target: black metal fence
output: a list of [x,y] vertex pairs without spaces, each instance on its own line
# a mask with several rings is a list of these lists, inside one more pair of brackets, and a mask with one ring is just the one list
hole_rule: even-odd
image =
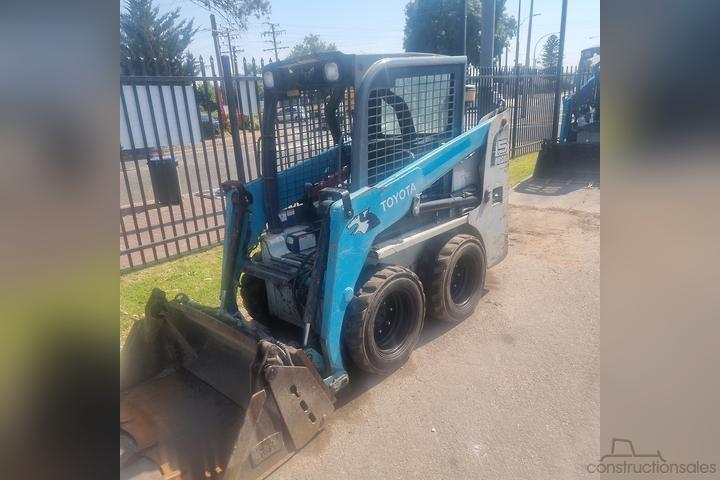
[[[225,204],[219,186],[227,179],[253,180],[259,176],[259,148],[263,95],[263,86],[260,74],[264,61],[229,59],[224,57],[222,76],[212,57],[207,64],[201,58],[195,68],[199,75],[187,76],[149,75],[144,71],[121,76],[120,87],[121,128],[120,171],[120,269],[124,271],[143,267],[172,257],[220,243],[223,239]],[[466,104],[465,128],[473,127],[483,115],[502,103],[512,111],[511,130],[512,157],[539,150],[542,141],[551,137],[554,111],[556,82],[560,81],[563,95],[573,91],[586,80],[573,69],[566,69],[560,75],[531,70],[483,70],[469,66],[465,83],[476,87],[475,101]],[[302,121],[295,126],[284,125],[277,130],[279,148],[298,150],[296,140],[304,141]],[[323,120],[301,112],[306,129],[314,122],[321,124]],[[322,137],[330,133],[316,129]]]
[[481,117],[502,103],[511,111],[511,158],[540,150],[542,142],[553,137],[552,130],[554,116],[562,114],[561,110],[555,111],[556,82],[560,82],[560,98],[573,93],[591,77],[591,72],[578,72],[576,67],[565,67],[560,75],[553,71],[524,68],[505,68],[485,69],[469,66],[465,84],[474,86],[476,92],[475,101],[466,106],[466,128],[476,125]]
[[219,187],[223,181],[232,178],[251,180],[258,177],[259,167],[256,152],[259,141],[263,87],[259,73],[264,63],[243,59],[240,65],[236,59],[223,77],[219,76],[217,66],[212,58],[207,65],[201,58],[196,67],[200,75],[190,76],[148,76],[143,73],[121,76],[120,87],[121,130],[120,173],[121,194],[120,201],[120,269],[125,270],[141,267],[222,241],[225,206]]

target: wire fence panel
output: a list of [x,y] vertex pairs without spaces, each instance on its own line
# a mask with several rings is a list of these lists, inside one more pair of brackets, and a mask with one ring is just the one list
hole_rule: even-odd
[[[120,270],[125,271],[139,268],[222,242],[226,204],[221,191],[222,182],[231,179],[250,181],[260,177],[260,132],[264,93],[261,71],[265,61],[233,57],[227,72],[220,72],[220,66],[211,57],[206,64],[201,57],[194,67],[195,74],[174,76],[156,69],[125,72],[120,81]],[[488,113],[500,107],[511,110],[511,141],[513,157],[539,150],[542,142],[552,136],[553,116],[563,113],[555,110],[555,85],[561,81],[561,96],[575,92],[591,75],[568,68],[561,73],[527,69],[481,69],[469,66],[466,77],[465,129],[473,127]],[[447,140],[446,114],[457,106],[440,103],[452,98],[449,78],[431,76],[403,79],[392,92],[375,92],[376,110],[371,117],[385,138],[402,131],[402,125],[394,125],[389,113],[395,105],[392,95],[402,95],[421,137],[427,138],[412,145],[394,145],[390,150],[371,137],[369,173],[374,183],[401,167],[400,153],[406,150],[417,156]],[[279,106],[276,130],[279,166],[282,170],[329,149],[334,143],[321,106],[328,92],[304,92]],[[348,89],[340,102],[340,130],[345,141],[349,140],[355,102],[353,89]],[[341,183],[348,181],[349,169],[339,164],[337,175]],[[468,90],[474,88],[474,95],[467,96]]]

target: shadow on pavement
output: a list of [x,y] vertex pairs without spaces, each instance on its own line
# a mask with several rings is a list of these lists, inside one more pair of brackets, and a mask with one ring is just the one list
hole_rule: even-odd
[[388,377],[365,372],[354,366],[348,358],[345,362],[350,379],[350,383],[342,390],[337,394],[335,408],[340,409],[353,400],[367,392],[388,378]]
[[[344,358],[344,362],[348,367],[348,373],[351,379],[349,385],[337,395],[337,400],[335,406],[338,410],[356,398],[364,394],[390,377],[392,374],[386,376],[373,374],[361,370],[354,366],[349,358]],[[424,324],[416,349],[428,343],[433,341],[456,327],[459,323],[457,324],[426,318]]]
[[515,192],[534,195],[549,196],[556,196],[565,195],[574,191],[591,187],[596,188],[600,188],[600,180],[599,175],[587,173],[566,178],[541,178],[531,177],[521,182],[513,189]]

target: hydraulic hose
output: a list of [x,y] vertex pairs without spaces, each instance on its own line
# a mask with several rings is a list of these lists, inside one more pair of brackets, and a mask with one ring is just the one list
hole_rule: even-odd
[[277,174],[276,142],[274,128],[277,115],[277,96],[270,89],[266,89],[265,94],[264,113],[262,121],[262,132],[261,137],[262,153],[262,176],[266,216],[268,223],[268,229],[270,233],[279,233],[283,230],[279,217]]

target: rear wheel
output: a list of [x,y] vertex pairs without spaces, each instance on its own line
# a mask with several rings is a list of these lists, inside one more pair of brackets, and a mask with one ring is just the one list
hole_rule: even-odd
[[460,234],[451,238],[440,250],[431,271],[432,279],[427,288],[428,309],[432,317],[453,323],[461,322],[472,314],[483,293],[486,269],[485,251],[479,239],[474,236],[466,234]]
[[353,304],[350,308],[343,329],[343,336],[346,347],[356,365],[366,371],[379,374],[387,374],[403,365],[409,357],[417,343],[423,324],[425,299],[421,284],[417,276],[410,270],[397,266],[389,266],[377,270],[368,278],[358,290]]

